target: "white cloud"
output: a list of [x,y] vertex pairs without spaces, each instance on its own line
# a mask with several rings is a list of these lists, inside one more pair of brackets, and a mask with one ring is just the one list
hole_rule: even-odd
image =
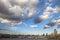
[[0,18],[0,23],[6,24],[10,24],[8,23],[12,22],[6,19]]
[[[36,8],[34,6],[38,2],[38,0],[18,0],[19,1],[15,0],[16,3],[19,3],[19,5],[18,5],[19,7],[16,7],[17,5],[15,5],[15,7],[9,9],[11,9],[11,11],[14,11],[15,12],[14,14],[16,13],[17,14],[16,12],[20,12],[18,14],[20,14],[19,16],[21,15],[25,17],[27,15],[28,18],[32,17],[35,13],[36,10],[35,10]],[[27,9],[29,9],[29,13],[28,14],[26,14],[28,10]],[[15,8],[14,10],[12,10],[12,9]],[[22,15],[21,13],[23,13]],[[20,5],[20,4],[22,4]],[[12,1],[12,0],[11,0]],[[26,5],[25,4],[26,4]],[[34,4],[34,5],[33,4]],[[25,16],[24,16],[25,15]]]
[[52,20],[53,24],[54,23],[58,22],[56,20]]
[[43,20],[47,20],[49,17],[50,19],[50,17],[52,13],[48,11],[52,9],[53,8],[47,7],[46,9],[41,16],[38,17]]
[[39,26],[35,25],[30,25],[31,28],[37,28]]
[[60,15],[57,20],[56,18],[57,29],[58,28],[60,28]]
[[15,5],[14,7],[9,8],[9,11],[13,13],[13,16],[17,17],[21,17],[23,11],[20,7]]
[[59,23],[60,23],[60,16],[54,20],[51,21],[58,24]]
[[49,15],[42,15],[41,14],[40,19],[45,20],[49,18]]
[[[39,23],[52,17],[53,14],[60,13],[60,9],[57,5],[55,8],[51,7],[52,3],[46,2],[46,6],[47,6],[45,10],[42,15],[39,16],[37,20],[41,20],[40,21],[36,21]],[[51,2],[52,2],[52,0],[48,0]]]
[[44,28],[44,29],[49,28],[51,27],[49,25],[45,25]]
[[53,8],[50,8],[48,5],[46,9],[43,13],[43,14],[38,17],[35,21],[37,23],[39,23],[50,18],[52,14],[52,13],[48,11]]
[[0,23],[3,19],[4,18],[0,18]]
[[24,23],[22,21],[20,22],[13,21],[1,18],[0,19],[0,23],[6,24],[6,25],[14,27],[14,26]]
[[[28,4],[34,4],[38,2],[38,0],[19,0],[17,1],[17,0],[11,0],[11,1],[14,1],[16,3],[20,5],[22,5],[22,4],[27,4],[28,5]],[[27,4],[27,3],[29,3]]]
[[6,23],[6,24],[10,23],[10,21],[6,19],[5,19],[0,22],[2,23]]
[[49,2],[52,2],[54,0],[49,0]]
[[51,7],[47,7],[47,11],[51,10],[53,14],[54,13],[59,13],[60,12],[60,8],[58,7],[53,8]]
[[43,27],[45,28],[49,28],[54,26],[57,25],[57,28],[60,27],[60,17],[59,17],[55,19],[50,22]]
[[12,22],[7,25],[14,27],[17,25],[19,25],[23,23],[22,21],[20,22]]
[[11,3],[10,5],[9,0],[0,0],[0,4],[1,3],[7,8],[11,7]]
[[57,7],[54,9],[55,13],[60,13],[60,8],[58,7]]
[[36,2],[37,4],[38,0],[30,0],[31,2],[35,4]]
[[17,0],[19,1],[15,0],[15,2],[22,4],[23,3],[27,3],[29,1],[27,0]]
[[57,23],[60,23],[60,19],[59,20],[58,18]]
[[32,9],[31,9],[28,14],[28,17],[32,17],[36,12],[36,10]]
[[[39,15],[40,19],[45,20],[51,17],[51,15],[56,14],[54,13],[59,13],[60,12],[60,8],[56,7],[57,8],[52,8],[51,6],[47,6],[46,10],[45,10],[41,16],[40,17]],[[53,12],[50,12],[51,11]]]
[[[0,0],[0,18],[3,18],[0,20],[1,23],[8,24],[8,25],[17,25],[17,24],[21,24],[21,22],[24,17],[24,20],[27,19],[31,17],[35,14],[36,10],[35,9],[38,8],[35,6],[38,3],[38,0],[18,0],[18,1],[17,0]],[[27,9],[29,9],[29,13],[27,13],[28,10]],[[2,10],[1,8],[3,8]],[[19,20],[17,21],[17,20]],[[19,21],[19,22],[18,21]]]

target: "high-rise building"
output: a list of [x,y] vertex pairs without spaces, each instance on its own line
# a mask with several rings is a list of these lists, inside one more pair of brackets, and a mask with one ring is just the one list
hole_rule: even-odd
[[54,29],[54,35],[57,35],[57,31],[58,30]]

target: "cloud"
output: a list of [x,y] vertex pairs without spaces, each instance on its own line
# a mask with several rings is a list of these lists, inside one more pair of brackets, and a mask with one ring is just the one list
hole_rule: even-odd
[[56,23],[51,22],[47,24],[44,26],[44,29],[46,29],[54,26]]
[[[35,4],[39,1],[37,0],[17,0],[19,1],[15,0],[10,0],[11,3],[14,4],[12,3],[20,5],[25,5],[23,4],[28,5],[29,4],[29,5],[34,4]],[[28,4],[27,4],[27,3],[28,3]]]
[[9,31],[11,30],[5,29],[0,29],[0,30],[4,30]]
[[14,26],[24,23],[22,22],[13,21],[1,18],[0,19],[0,23],[5,24],[9,26],[15,27]]
[[53,20],[44,26],[44,29],[52,27],[55,25],[56,25],[56,20]]
[[50,26],[46,25],[45,25],[44,29],[50,28]]
[[58,27],[56,28],[60,28],[60,23],[58,23]]
[[56,20],[57,28],[60,28],[60,15]]
[[0,21],[1,23],[14,25],[20,24],[20,23],[23,19],[25,21],[30,18],[35,14],[36,10],[34,10],[38,8],[36,6],[38,2],[38,0],[17,0],[19,1],[15,0],[0,0],[0,19],[1,17]]
[[[43,14],[39,16],[39,17],[34,20],[35,23],[39,23],[50,18],[50,16],[51,18],[53,14],[60,14],[60,9],[57,5],[54,9],[51,5],[53,5],[48,2],[46,3],[49,3],[44,5],[49,5],[45,8],[47,9],[43,12]],[[49,0],[50,2],[52,1],[50,0]]]
[[48,26],[52,27],[56,24],[52,22],[46,25],[48,25]]
[[39,26],[35,25],[30,25],[31,28],[37,28]]
[[60,8],[56,6],[55,8],[51,7],[51,5],[47,7],[45,11],[46,12],[50,12],[50,14],[60,13]]
[[[18,1],[17,0],[0,0],[0,18],[4,19],[5,21],[9,21],[7,23],[9,22],[10,25],[12,23],[13,24],[13,23],[16,23],[19,24],[21,21],[25,21],[32,17],[33,15],[36,14],[37,11],[37,9],[42,8],[41,6],[43,5],[38,5],[39,0],[18,0]],[[51,15],[53,13],[49,12],[49,10],[53,10],[54,12],[60,12],[60,10],[59,7],[54,8],[50,7],[50,5],[49,6],[47,6],[46,10],[43,13],[41,16],[38,17],[38,19],[37,18],[35,19],[36,22],[35,23],[40,23],[41,21],[47,20],[48,18],[50,18]],[[6,22],[3,22],[5,24]],[[37,20],[39,20],[37,21]],[[37,5],[38,5],[38,6]]]
[[58,28],[60,27],[60,17],[59,17],[55,19],[50,22],[44,26],[45,29],[48,28],[52,27],[56,25],[57,25],[57,29]]
[[[55,23],[57,24],[57,28],[60,28],[60,15],[59,17],[55,19]],[[53,19],[53,21],[54,21],[54,20]]]
[[29,11],[28,17],[32,17],[36,12],[37,11],[33,9]]
[[50,16],[49,12],[45,12],[43,15],[39,16],[40,19],[45,20],[49,18]]
[[0,23],[8,24],[12,21],[10,21],[6,19],[0,18]]
[[47,7],[45,11],[44,11],[42,15],[41,15],[33,21],[36,23],[39,23],[50,18],[52,13],[48,11],[48,10],[52,9]]

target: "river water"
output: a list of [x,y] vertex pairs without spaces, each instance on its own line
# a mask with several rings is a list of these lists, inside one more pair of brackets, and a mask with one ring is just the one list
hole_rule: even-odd
[[[46,40],[42,38],[35,39],[29,38],[20,39],[22,38],[4,38],[0,39],[1,40]],[[47,39],[50,40],[60,40],[60,39]]]

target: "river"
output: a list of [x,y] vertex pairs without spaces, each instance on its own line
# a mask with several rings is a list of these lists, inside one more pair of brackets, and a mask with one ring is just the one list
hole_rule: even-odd
[[[24,39],[18,38],[4,38],[0,39],[1,40],[46,40],[42,38],[35,39],[29,38],[22,38]],[[50,40],[60,40],[60,39],[47,39]]]

